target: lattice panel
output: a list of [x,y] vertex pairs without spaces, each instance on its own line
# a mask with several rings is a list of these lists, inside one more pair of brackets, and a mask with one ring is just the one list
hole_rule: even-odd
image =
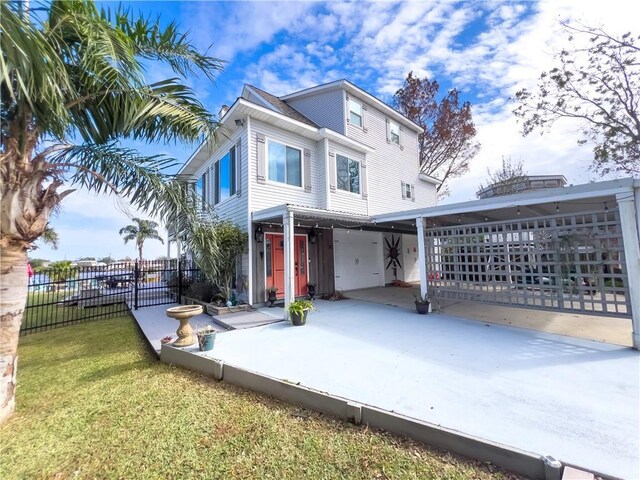
[[534,308],[626,317],[630,316],[629,294],[618,211],[612,208],[608,211],[552,216],[511,221],[442,227],[426,224],[426,260],[430,295],[440,298],[451,298]]

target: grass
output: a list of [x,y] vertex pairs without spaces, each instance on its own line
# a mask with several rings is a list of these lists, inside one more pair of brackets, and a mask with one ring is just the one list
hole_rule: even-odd
[[16,413],[0,427],[0,478],[5,480],[31,478],[223,479],[320,479],[349,478],[358,479],[421,478],[469,479],[515,478],[490,466],[453,456],[395,436],[355,426],[180,369],[159,363],[146,347],[132,318],[125,316],[88,324],[77,325],[21,338]]

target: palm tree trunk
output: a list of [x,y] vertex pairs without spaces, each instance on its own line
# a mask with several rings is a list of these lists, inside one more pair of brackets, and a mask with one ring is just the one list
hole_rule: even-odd
[[139,242],[138,247],[139,258],[140,264],[141,264],[143,260],[143,244]]
[[20,328],[27,297],[28,280],[27,269],[27,252],[23,247],[12,245],[0,248],[0,386],[0,424],[13,413],[15,406],[15,397],[17,362],[17,349]]

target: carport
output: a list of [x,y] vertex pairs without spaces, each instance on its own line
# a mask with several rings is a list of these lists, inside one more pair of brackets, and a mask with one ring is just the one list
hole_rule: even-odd
[[412,226],[417,229],[420,272],[420,293],[429,296],[436,305],[446,299],[453,299],[514,307],[631,319],[633,348],[640,349],[640,208],[640,180],[630,178],[617,180],[551,189],[536,190],[510,195],[376,216],[372,219],[378,228],[408,229]]

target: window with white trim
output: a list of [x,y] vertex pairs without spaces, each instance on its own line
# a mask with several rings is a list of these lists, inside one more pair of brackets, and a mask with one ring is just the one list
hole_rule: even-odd
[[267,149],[268,181],[272,181],[300,187],[302,186],[302,150],[295,148],[273,141],[269,141]]
[[216,162],[214,167],[215,173],[214,204],[217,204],[236,194],[236,148],[232,147],[223,157]]
[[354,125],[359,127],[363,127],[363,107],[361,103],[356,101],[349,97],[348,103],[349,109],[349,121],[351,125]]
[[390,142],[397,145],[400,145],[400,125],[392,121],[390,121],[389,124]]
[[411,184],[403,182],[402,185],[402,198],[404,199],[408,199],[414,201],[415,199],[415,188],[413,184]]
[[360,192],[360,162],[339,154],[336,154],[336,184],[338,189],[349,192],[359,194]]

